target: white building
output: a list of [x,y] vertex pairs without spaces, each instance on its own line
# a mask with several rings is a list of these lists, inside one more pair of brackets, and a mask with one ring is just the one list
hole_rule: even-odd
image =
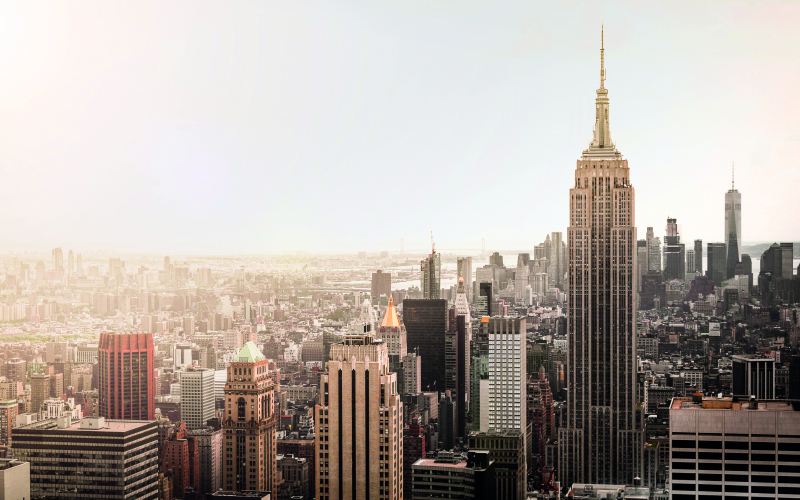
[[30,463],[13,459],[0,459],[0,499],[5,500],[28,500],[31,498],[30,489]]
[[192,367],[180,373],[181,416],[188,429],[193,429],[205,426],[207,421],[214,417],[215,403],[215,371],[210,369]]
[[526,432],[526,411],[525,407],[526,389],[526,323],[525,318],[491,317],[489,323],[489,429],[497,431],[512,429]]

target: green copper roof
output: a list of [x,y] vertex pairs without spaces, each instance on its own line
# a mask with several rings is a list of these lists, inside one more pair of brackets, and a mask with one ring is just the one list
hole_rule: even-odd
[[241,349],[235,358],[233,362],[241,362],[254,363],[266,359],[264,355],[260,351],[254,342],[248,340]]

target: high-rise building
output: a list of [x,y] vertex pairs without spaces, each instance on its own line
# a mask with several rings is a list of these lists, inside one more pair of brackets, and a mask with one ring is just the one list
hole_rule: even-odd
[[371,298],[374,300],[382,296],[391,296],[391,273],[386,273],[379,269],[376,272],[372,273],[371,286]]
[[39,413],[42,409],[42,405],[50,396],[51,382],[49,373],[35,373],[31,375],[31,413]]
[[721,286],[726,274],[726,248],[725,243],[713,243],[709,242],[707,245],[707,269],[706,273],[713,281],[716,286]]
[[362,499],[401,499],[403,495],[403,408],[397,386],[397,375],[389,371],[388,350],[384,344],[375,340],[371,335],[346,335],[343,344],[332,345],[326,374],[321,375],[320,385],[321,389],[320,403],[316,408],[316,447],[319,458],[316,476],[316,496],[317,500]]
[[669,410],[670,498],[674,500],[753,498],[783,499],[800,497],[800,476],[796,475],[798,454],[800,450],[800,407],[796,401],[778,400],[737,400],[733,398],[717,398],[698,396],[673,399]]
[[446,333],[448,329],[448,318],[447,301],[443,299],[428,300],[424,299],[405,299],[403,303],[403,319],[407,332],[407,345],[409,350],[415,350],[422,359],[422,375],[421,384],[423,391],[443,391],[445,387],[445,355]]
[[742,235],[741,230],[741,194],[735,189],[732,175],[732,180],[731,189],[725,193],[725,220],[724,231],[726,248],[730,251],[732,255],[731,259],[735,259],[735,262],[739,262],[741,258]]
[[199,473],[200,493],[202,494],[218,492],[222,485],[221,481],[223,457],[222,447],[223,441],[223,432],[221,428],[207,427],[201,427],[201,428],[190,430],[189,434],[197,443],[197,449],[199,457]]
[[467,299],[471,302],[473,293],[473,280],[472,257],[457,257],[457,275],[464,278]]
[[697,238],[694,242],[695,266],[694,271],[699,275],[703,275],[703,253],[702,240]]
[[447,451],[442,451],[434,458],[420,458],[412,464],[413,477],[409,477],[410,492],[406,500],[420,500],[432,498],[467,500],[494,500],[496,492],[494,461],[490,459],[490,452],[484,450],[476,451],[472,450],[467,452],[466,456]]
[[661,273],[661,248],[660,239],[654,235],[653,227],[647,227],[646,238],[648,253],[648,271]]
[[[526,434],[518,429],[509,429],[504,431],[472,432],[469,437],[469,450],[489,450],[489,460],[495,461],[495,489],[493,497],[497,500],[525,500],[527,487],[526,448]],[[492,498],[491,494],[479,498]]]
[[153,420],[155,416],[154,347],[152,334],[146,333],[101,333],[98,350],[99,366],[99,416],[121,420]]
[[191,366],[180,372],[180,397],[181,419],[186,425],[187,429],[191,430],[206,426],[207,421],[214,418],[215,402],[214,370],[209,368],[200,368]]
[[241,492],[246,490],[275,491],[277,483],[276,444],[277,421],[275,395],[275,384],[269,371],[269,362],[252,341],[247,341],[227,369],[227,382],[225,388],[225,401],[226,405],[223,423],[224,434],[223,449],[223,486],[225,490]]
[[431,254],[420,262],[420,271],[421,289],[424,299],[439,299],[441,295],[441,254],[437,253],[434,244]]
[[74,255],[73,250],[70,249],[68,253],[68,269],[67,269],[69,278],[70,277],[74,277],[75,273],[74,272]]
[[12,430],[16,425],[16,419],[18,412],[18,403],[16,398],[0,400],[0,445],[5,446],[11,445]]
[[752,396],[758,399],[774,399],[776,381],[775,358],[767,356],[749,354],[751,355],[732,355],[732,372],[731,390],[734,396]]
[[54,269],[59,270],[64,268],[63,256],[63,252],[60,247],[52,250],[52,261]]
[[681,280],[685,279],[685,271],[686,267],[685,256],[685,245],[680,243],[680,235],[678,225],[676,219],[672,218],[667,218],[666,235],[664,241],[664,271],[663,276],[665,281],[669,281],[675,279]]
[[569,263],[568,362],[568,413],[566,425],[559,430],[558,474],[563,488],[575,483],[630,484],[642,474],[642,450],[644,446],[643,409],[637,405],[636,394],[637,373],[636,344],[637,307],[635,298],[637,245],[634,206],[634,189],[630,182],[628,163],[615,147],[610,138],[608,91],[604,88],[605,72],[601,47],[601,85],[597,91],[594,139],[577,163],[574,186],[570,191]]
[[565,270],[564,251],[561,232],[552,232],[551,236],[548,259],[548,276],[551,286],[561,288],[564,278]]
[[687,249],[686,252],[686,265],[685,270],[686,268],[687,273],[691,273],[694,274],[696,266],[695,263],[695,253],[694,249]]
[[76,260],[77,264],[76,273],[78,277],[84,277],[83,267],[82,262],[82,256],[81,254],[77,254],[77,256]]
[[467,371],[468,367],[466,360],[469,348],[467,341],[465,316],[459,314],[455,308],[451,308],[448,312],[449,316],[449,329],[445,336],[445,384],[444,389],[450,392],[452,398],[455,423],[453,427],[452,437],[466,437],[465,431],[467,390]]
[[649,272],[648,259],[648,255],[647,240],[637,240],[637,275],[638,287],[637,289],[640,293],[642,289],[642,277]]
[[[389,355],[390,371],[397,373],[398,377],[398,391],[405,393],[404,389],[405,383],[405,368],[404,361],[407,356],[407,334],[405,326],[400,322],[394,302],[393,298],[390,294],[388,308],[380,325],[377,329],[377,336],[386,344]],[[416,373],[410,372],[409,376],[414,377]],[[408,367],[413,370],[421,367]],[[409,364],[414,364],[414,359]]]
[[[115,500],[131,499],[154,500],[158,498],[158,426],[155,421],[107,420],[102,417],[85,417],[78,421],[72,421],[68,415],[53,419],[46,419],[12,429],[13,453],[15,459],[30,463],[31,499],[78,498],[93,498]],[[44,449],[42,443],[48,443]]]
[[517,429],[524,433],[527,427],[525,406],[526,382],[526,318],[491,317],[488,325],[489,381],[489,429],[498,431],[509,429]]

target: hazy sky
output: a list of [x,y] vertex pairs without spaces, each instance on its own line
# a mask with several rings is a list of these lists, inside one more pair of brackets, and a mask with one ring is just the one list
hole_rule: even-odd
[[684,238],[723,241],[724,193],[730,186],[731,161],[736,161],[736,185],[743,197],[743,240],[800,240],[800,27],[799,2],[488,2],[404,1],[390,2],[218,2],[0,2],[0,250],[55,247],[174,253],[264,253],[291,250],[327,251],[398,250],[403,237],[406,250],[428,248],[431,229],[440,248],[478,248],[484,236],[488,249],[531,249],[550,232],[567,230],[569,192],[577,159],[590,142],[599,76],[600,25],[604,23],[612,138],[629,163],[636,194],[636,221],[641,238],[647,225],[663,236],[667,215],[678,218]]

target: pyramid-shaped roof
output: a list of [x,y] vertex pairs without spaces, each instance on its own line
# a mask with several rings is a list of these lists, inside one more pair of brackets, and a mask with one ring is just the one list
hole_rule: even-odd
[[396,309],[394,305],[393,297],[390,296],[389,300],[389,304],[386,311],[381,327],[399,327],[401,326],[398,315]]
[[240,350],[236,357],[234,358],[234,362],[238,362],[253,363],[264,360],[266,359],[254,342],[248,340]]

